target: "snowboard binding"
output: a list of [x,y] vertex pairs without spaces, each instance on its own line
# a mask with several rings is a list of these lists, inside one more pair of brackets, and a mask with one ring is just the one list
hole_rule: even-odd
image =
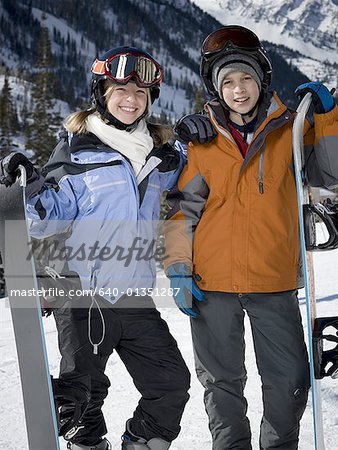
[[58,435],[69,441],[83,428],[82,419],[90,402],[89,377],[83,376],[76,379],[68,380],[66,378],[60,379],[52,378],[52,384],[58,427]]
[[[311,203],[303,205],[304,224],[306,250],[311,251],[333,250],[338,248],[338,235],[337,218],[338,212],[335,212],[332,208],[320,203],[312,204]],[[316,222],[319,217],[325,225],[329,236],[326,242],[324,243],[317,244],[316,235]]]
[[[338,316],[335,317],[319,318],[315,319],[315,324],[313,332],[314,367],[316,379],[321,379],[330,375],[334,379],[338,379]],[[336,343],[335,347],[328,350],[324,350],[324,341]],[[335,334],[324,334],[324,332],[328,327],[332,327],[336,330]]]

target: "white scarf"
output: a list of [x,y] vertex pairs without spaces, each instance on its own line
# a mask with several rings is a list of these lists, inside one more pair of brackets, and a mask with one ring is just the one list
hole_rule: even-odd
[[136,129],[131,132],[120,130],[112,126],[108,125],[96,114],[91,114],[86,119],[86,130],[94,134],[105,144],[121,153],[129,159],[137,176],[144,164],[147,156],[153,148],[154,144],[144,119],[139,122]]

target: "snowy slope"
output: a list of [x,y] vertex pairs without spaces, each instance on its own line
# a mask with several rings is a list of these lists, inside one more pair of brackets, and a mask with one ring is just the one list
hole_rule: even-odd
[[338,6],[331,0],[295,0],[286,0],[282,2],[277,0],[194,0],[195,4],[215,16],[224,24],[237,23],[251,28],[265,39],[278,44],[282,44],[299,51],[305,55],[314,57],[320,60],[330,59],[335,54],[337,63],[337,53]]
[[[28,112],[32,110],[32,92],[33,84],[29,82],[9,75],[8,80],[11,91],[11,96],[14,101],[19,121],[21,121],[25,106]],[[55,103],[52,112],[57,113],[61,118],[65,118],[71,113],[69,104],[59,99],[55,99]],[[26,139],[23,133],[18,133],[13,138],[13,143],[17,150],[25,152],[25,145]],[[2,92],[5,78],[5,75],[0,75],[0,92]],[[28,157],[34,156],[31,150],[26,153]],[[63,130],[61,122],[59,131]],[[29,114],[28,121],[31,117]]]
[[[41,10],[36,8],[32,8],[33,17],[37,18],[49,31],[51,37],[54,29],[60,32],[61,37],[75,41],[77,49],[80,54],[88,57],[88,61],[89,65],[95,58],[96,54],[96,49],[94,44],[87,39],[80,33],[75,31],[67,24],[65,20],[56,17]],[[58,46],[53,42],[52,52],[59,51]]]
[[[20,121],[23,108],[25,104],[27,108],[31,109],[31,93],[33,86],[33,84],[27,81],[18,78],[13,76],[9,76],[8,79],[12,97],[15,99],[16,110]],[[61,117],[65,117],[70,113],[69,104],[59,99],[55,99],[55,105],[53,111],[59,113]],[[5,76],[0,74],[0,92],[2,91],[4,83]]]
[[338,5],[331,0],[286,0],[282,2],[277,0],[194,0],[195,4],[205,11],[209,13],[223,24],[237,24],[248,27],[258,34],[261,39],[288,47],[293,50],[297,51],[303,56],[292,61],[304,74],[313,79],[325,80],[329,78],[328,83],[330,87],[337,87],[337,66],[333,66],[338,63],[337,49],[338,37]]
[[[93,42],[85,38],[83,34],[76,31],[63,20],[56,17],[37,8],[32,8],[33,16],[41,22],[49,31],[49,35],[51,39],[55,30],[59,32],[62,37],[74,41],[79,54],[85,57],[85,65],[88,69],[88,85],[90,77],[90,68],[97,55],[97,48]],[[154,103],[152,109],[154,116],[159,116],[163,110],[173,122],[179,117],[185,114],[191,110],[191,103],[182,89],[174,89],[163,82],[161,89],[160,106],[158,101]],[[198,84],[201,84],[198,75],[188,68],[183,67],[175,61],[171,60],[170,65],[174,82],[182,77],[187,76],[190,81],[194,81]],[[111,10],[107,10],[105,16],[106,22],[113,26],[118,23],[118,18]],[[156,55],[157,59],[162,63],[165,59],[164,52]],[[58,45],[52,40],[52,48],[53,52],[59,52]],[[141,42],[137,45],[144,46],[148,43]],[[174,111],[170,109],[171,103],[174,107]],[[112,45],[108,40],[106,45]]]
[[[21,392],[10,314],[4,299],[0,302],[0,450],[27,450],[27,444]],[[182,433],[172,445],[171,450],[211,450],[211,443],[203,401],[203,391],[194,373],[193,357],[188,319],[175,308],[171,299],[162,298],[160,304],[162,317],[168,321],[171,331],[177,340],[183,355],[192,373],[192,386],[190,392],[191,397],[186,407],[182,422]],[[129,418],[138,400],[139,396],[129,376],[116,354],[109,359],[107,372],[112,384],[104,409],[109,431],[107,436],[112,443],[114,450],[120,449],[120,437],[124,430],[125,420]],[[318,307],[318,316],[338,316],[338,250],[315,254]],[[250,330],[248,321],[246,321],[247,333],[246,363],[248,372],[248,380],[246,391],[249,404],[248,412],[253,434],[253,448],[258,449],[258,433],[262,410],[260,381],[256,368]],[[336,450],[338,430],[338,380],[324,379],[322,383],[323,411],[326,446],[326,450]],[[46,337],[48,345],[49,359],[52,374],[57,376],[58,372],[59,354],[57,348],[57,338],[53,318],[44,320]],[[313,449],[313,433],[311,407],[311,397],[302,421],[299,450],[309,450]],[[305,302],[301,291],[300,296],[300,306],[305,323]],[[168,282],[162,273],[157,283],[163,287]],[[63,441],[61,445],[62,450],[67,450]]]

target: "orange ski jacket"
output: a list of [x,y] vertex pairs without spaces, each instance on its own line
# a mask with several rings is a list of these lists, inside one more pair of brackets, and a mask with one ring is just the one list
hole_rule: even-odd
[[[242,293],[251,292],[276,292],[294,289],[302,285],[296,188],[293,165],[292,146],[292,128],[294,115],[280,100],[275,93],[269,93],[260,105],[257,127],[245,158],[241,155],[240,151],[225,124],[221,125],[218,119],[222,114],[222,108],[217,101],[212,101],[204,107],[218,134],[214,140],[207,144],[188,144],[188,160],[175,189],[168,194],[168,201],[171,209],[168,215],[165,230],[167,253],[165,269],[174,263],[183,262],[192,268],[196,282],[202,290]],[[338,106],[331,111],[322,115],[315,114],[313,127],[308,121],[305,125],[305,142],[307,175],[311,185],[332,188],[338,185]]]

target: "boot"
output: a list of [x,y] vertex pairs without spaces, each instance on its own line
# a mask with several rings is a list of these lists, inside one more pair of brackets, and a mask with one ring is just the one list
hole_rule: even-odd
[[171,443],[164,440],[160,438],[153,438],[146,442],[145,443],[143,439],[136,442],[130,441],[123,441],[122,444],[122,450],[168,450],[170,446]]
[[148,441],[140,437],[133,434],[130,428],[130,418],[126,424],[126,431],[122,438],[122,450],[168,450],[171,444],[171,443],[157,437],[153,438]]
[[110,443],[107,439],[103,439],[100,443],[93,445],[89,445],[89,446],[81,444],[68,442],[67,447],[67,449],[72,450],[112,450],[111,444]]

